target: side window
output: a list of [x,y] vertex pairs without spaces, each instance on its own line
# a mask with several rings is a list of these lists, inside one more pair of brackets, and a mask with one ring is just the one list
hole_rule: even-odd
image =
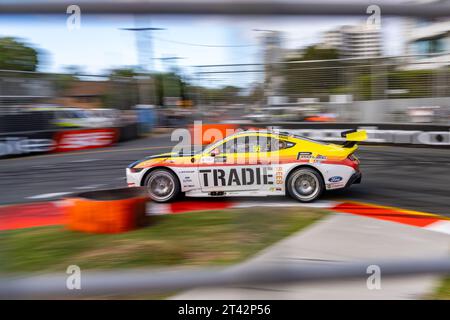
[[268,146],[267,141],[268,141],[265,137],[253,136],[243,136],[230,140],[220,146],[218,152],[221,153],[241,153],[266,152]]
[[294,143],[284,140],[273,138],[271,139],[270,140],[270,151],[277,151],[289,148],[295,145]]
[[214,152],[217,154],[227,153],[231,153],[246,152],[241,150],[245,150],[244,138],[242,137],[238,137],[240,138],[235,138],[228,141],[220,145],[216,148]]
[[224,143],[220,145],[214,149],[214,153],[218,154],[227,153],[256,153],[260,152],[263,153],[272,151],[276,151],[289,148],[295,145],[294,143],[284,140],[262,136],[248,135],[250,136],[243,136],[235,138]]

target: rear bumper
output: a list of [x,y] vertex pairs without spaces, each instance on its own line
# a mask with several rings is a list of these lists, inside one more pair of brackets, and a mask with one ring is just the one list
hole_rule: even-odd
[[362,177],[362,176],[361,172],[357,171],[351,176],[347,183],[345,187],[349,187],[353,184],[357,184],[361,183]]

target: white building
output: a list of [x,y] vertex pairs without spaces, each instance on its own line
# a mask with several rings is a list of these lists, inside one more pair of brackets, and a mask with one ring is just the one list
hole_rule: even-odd
[[338,49],[341,48],[343,39],[341,30],[339,29],[330,30],[323,33],[322,36],[322,40],[321,47],[326,48],[334,48]]
[[405,54],[413,56],[407,58],[408,64],[408,69],[422,69],[437,68],[443,66],[450,65],[450,19],[446,18],[442,19],[409,19],[405,20]]
[[283,39],[283,35],[280,31],[268,30],[260,30],[264,32],[263,38],[264,54],[265,76],[265,87],[264,89],[265,95],[270,101],[271,97],[280,95],[281,90],[283,82],[283,77],[278,73],[279,63],[283,61],[284,57]]
[[341,26],[336,29],[327,31],[322,34],[322,43],[319,45],[323,48],[334,48],[338,49],[341,57],[344,58],[352,58],[375,57],[382,56],[381,33],[379,29],[372,25],[360,24],[362,25],[349,25]]

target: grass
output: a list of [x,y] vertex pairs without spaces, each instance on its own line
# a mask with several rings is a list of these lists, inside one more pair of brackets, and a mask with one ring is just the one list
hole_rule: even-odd
[[433,296],[432,295],[431,299],[446,300],[450,300],[450,277],[446,277],[441,283],[440,285]]
[[0,253],[3,257],[0,261],[0,270],[13,273],[18,272],[58,272],[65,271],[67,266],[75,264],[82,269],[105,269],[173,266],[205,266],[231,264],[244,260],[262,249],[307,226],[324,216],[325,211],[315,209],[291,208],[249,208],[218,211],[198,212],[154,217],[150,226],[123,234],[88,234],[66,230],[60,226],[34,228],[0,232]]

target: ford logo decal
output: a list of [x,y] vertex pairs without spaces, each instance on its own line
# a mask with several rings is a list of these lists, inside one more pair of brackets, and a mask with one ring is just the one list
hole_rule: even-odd
[[334,176],[330,178],[327,180],[330,182],[340,182],[342,179],[342,177],[338,176]]

